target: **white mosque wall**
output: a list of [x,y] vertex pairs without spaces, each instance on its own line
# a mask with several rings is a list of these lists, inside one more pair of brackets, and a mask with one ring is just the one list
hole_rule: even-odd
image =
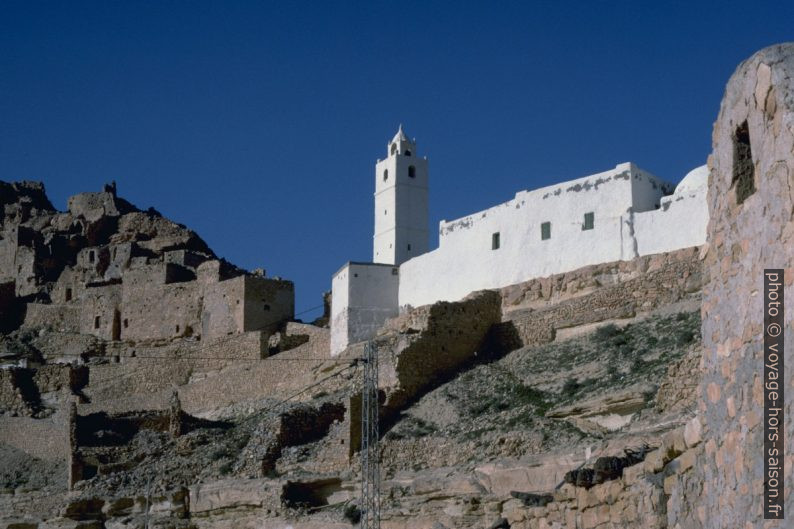
[[350,344],[368,339],[374,336],[378,328],[390,317],[396,316],[399,312],[397,302],[398,298],[399,268],[391,265],[349,262],[336,273],[332,280],[331,320],[331,355],[336,356]]
[[[335,357],[350,344],[372,338],[387,319],[398,314],[400,309],[443,301],[456,301],[477,290],[498,288],[594,264],[622,260],[704,244],[708,219],[706,192],[708,172],[705,166],[692,170],[673,191],[673,186],[630,163],[623,163],[608,171],[530,191],[521,191],[510,201],[453,221],[442,221],[439,226],[439,248],[397,265],[349,262],[335,274],[332,281],[331,352]],[[543,223],[550,223],[550,238],[542,239]],[[592,229],[585,229],[585,214],[592,214]]]
[[705,244],[708,219],[708,209],[706,197],[708,170],[705,165],[692,170],[678,185],[674,194],[662,198],[660,208],[655,210],[635,214],[633,219],[638,255],[646,255],[673,251],[682,248]]
[[[439,301],[456,301],[477,290],[501,287],[593,264],[637,257],[637,246],[631,216],[642,210],[654,211],[660,204],[663,194],[672,192],[672,186],[631,163],[623,163],[608,171],[535,190],[518,192],[513,200],[454,221],[440,223],[439,248],[403,263],[400,269],[399,307],[418,306]],[[547,222],[551,225],[550,239],[542,240],[541,225]],[[593,229],[584,229],[585,213],[593,213]],[[499,247],[494,250],[494,236],[498,233]]]

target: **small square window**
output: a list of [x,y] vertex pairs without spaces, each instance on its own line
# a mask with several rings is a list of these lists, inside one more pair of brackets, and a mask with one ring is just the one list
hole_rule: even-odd
[[590,230],[594,229],[594,212],[589,212],[584,214],[584,221],[582,226],[582,230]]
[[550,239],[551,235],[551,223],[549,222],[545,222],[541,224],[541,238],[542,240],[546,240]]
[[492,234],[492,250],[496,250],[500,248],[500,234],[501,233],[497,232]]

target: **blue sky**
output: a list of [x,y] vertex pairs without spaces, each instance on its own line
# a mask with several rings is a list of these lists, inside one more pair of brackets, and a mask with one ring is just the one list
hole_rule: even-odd
[[766,45],[793,39],[794,3],[790,2],[368,2],[173,2],[5,2],[0,3],[0,180],[42,179],[55,206],[64,210],[67,196],[116,180],[120,195],[142,208],[152,207],[197,231],[220,255],[245,268],[261,268],[296,281],[298,311],[318,304],[332,273],[348,260],[371,260],[374,166],[400,122],[418,142],[418,152],[430,159],[431,234],[441,219],[452,219],[510,199],[516,191],[583,176],[629,161],[675,183],[690,169],[705,162],[724,84],[739,62]]

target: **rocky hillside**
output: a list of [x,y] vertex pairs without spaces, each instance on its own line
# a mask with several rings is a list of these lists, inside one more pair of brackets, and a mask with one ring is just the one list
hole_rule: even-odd
[[[693,312],[651,316],[619,325],[609,323],[574,338],[539,346],[524,347],[470,368],[426,394],[401,414],[382,439],[384,519],[415,527],[484,527],[508,515],[501,507],[508,498],[525,493],[550,493],[564,481],[565,473],[596,457],[621,455],[625,448],[641,450],[657,447],[662,433],[686,422],[694,402],[695,370],[690,369],[700,354],[699,317]],[[183,416],[180,435],[174,437],[171,417],[159,428],[157,412],[108,417],[97,414],[80,418],[84,459],[100,462],[97,475],[78,483],[71,495],[66,493],[64,464],[50,464],[8,447],[3,454],[2,483],[11,508],[29,512],[22,500],[40,491],[59,499],[51,503],[49,517],[67,513],[66,519],[127,520],[128,528],[144,522],[141,501],[161,505],[151,518],[166,526],[239,527],[237,520],[257,519],[269,512],[274,521],[291,519],[305,527],[331,522],[350,528],[356,515],[357,460],[333,454],[345,412],[341,392],[317,392],[306,403],[283,405],[276,417],[266,407],[219,421],[201,420]],[[441,493],[451,483],[467,483],[465,492]],[[221,487],[211,498],[203,499],[208,487]],[[270,456],[273,465],[265,471],[259,465]]]
[[[246,326],[260,314],[248,311],[248,295],[268,296],[272,316],[284,284],[222,264],[194,233],[151,212],[143,213],[116,196],[114,188],[71,201],[69,213],[54,212],[39,185],[9,184],[6,211],[28,211],[5,217],[4,231],[19,255],[31,251],[34,276],[7,274],[10,304],[22,314],[0,337],[0,506],[2,527],[242,527],[345,528],[357,526],[359,482],[361,343],[331,359],[328,328],[291,321],[291,313],[282,311],[275,322]],[[618,263],[605,263],[495,291],[476,292],[462,301],[415,308],[384,324],[375,343],[381,366],[383,527],[521,527],[533,506],[564,500],[564,494],[622,482],[622,468],[636,468],[685,425],[692,415],[700,344],[698,303],[703,279],[698,248]],[[648,480],[641,494],[628,493],[633,506],[664,493],[661,481]],[[48,262],[46,242],[70,241],[72,252]],[[655,508],[622,520],[662,520],[664,509]],[[68,216],[79,226],[69,236],[58,228]],[[31,229],[28,240],[12,237]],[[170,304],[193,308],[173,311]]]

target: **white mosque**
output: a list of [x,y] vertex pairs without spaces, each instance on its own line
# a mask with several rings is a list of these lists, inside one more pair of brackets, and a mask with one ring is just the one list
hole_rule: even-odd
[[676,187],[627,161],[606,171],[530,191],[518,191],[512,200],[456,220],[439,222],[439,248],[429,250],[428,160],[418,156],[415,140],[409,140],[401,127],[387,146],[387,157],[375,164],[373,263],[348,262],[332,276],[331,355],[336,356],[350,344],[371,338],[387,318],[398,315],[401,309],[443,301],[458,301],[473,291],[498,288],[595,264],[633,258],[705,244],[708,215],[706,200],[707,169],[705,165],[690,171]]

